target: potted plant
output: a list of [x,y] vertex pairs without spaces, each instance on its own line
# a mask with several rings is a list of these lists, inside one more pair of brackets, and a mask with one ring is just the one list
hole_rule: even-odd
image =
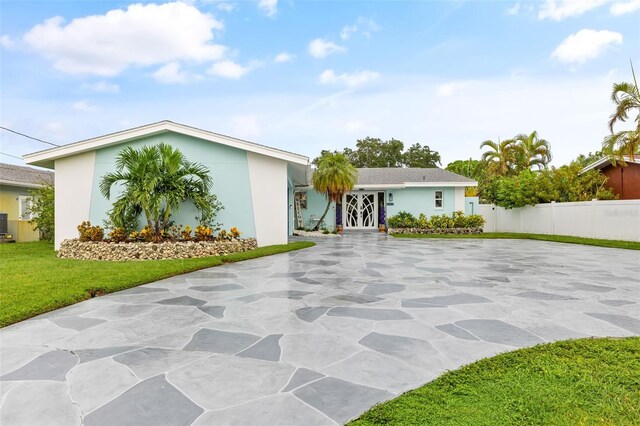
[[379,232],[381,232],[381,233],[386,231],[386,226],[384,224],[380,224],[379,227]]

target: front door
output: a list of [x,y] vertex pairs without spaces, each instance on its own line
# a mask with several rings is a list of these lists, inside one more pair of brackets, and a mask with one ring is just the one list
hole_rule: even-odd
[[362,192],[345,193],[342,205],[343,207],[343,220],[345,229],[373,229],[377,228],[378,215],[377,196],[376,192]]

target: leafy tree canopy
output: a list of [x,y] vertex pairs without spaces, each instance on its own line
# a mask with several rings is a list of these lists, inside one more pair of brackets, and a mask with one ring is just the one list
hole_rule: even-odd
[[474,160],[470,158],[469,160],[457,160],[448,164],[445,169],[452,172],[475,180],[480,182],[486,173],[486,164],[483,162],[478,160]]
[[[440,154],[436,151],[432,151],[427,145],[423,146],[418,143],[413,144],[405,151],[403,142],[394,138],[384,141],[379,138],[365,137],[367,138],[357,140],[355,149],[349,148],[348,147],[341,151],[334,150],[333,153],[343,153],[355,168],[365,168],[402,167],[411,167],[430,168],[437,167],[441,162]],[[321,156],[332,151],[323,150],[320,157],[314,159],[313,164],[317,165]]]
[[55,232],[55,191],[53,183],[42,183],[42,186],[29,192],[31,201],[30,212],[34,217],[29,222],[34,225],[34,229],[40,231],[40,238],[43,240],[53,240]]
[[332,201],[335,202],[339,201],[345,193],[351,191],[357,182],[358,176],[357,170],[349,161],[345,154],[339,153],[324,152],[317,160],[317,168],[312,177],[312,184],[315,190],[326,195],[328,199],[327,206],[322,216],[314,228],[314,230],[318,230],[320,224],[324,219],[330,207]]

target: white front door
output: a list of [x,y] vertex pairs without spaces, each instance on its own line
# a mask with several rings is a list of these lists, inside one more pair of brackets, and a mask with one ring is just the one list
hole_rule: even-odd
[[377,192],[366,192],[362,191],[345,194],[343,200],[342,206],[343,210],[343,225],[345,229],[377,229],[378,215]]

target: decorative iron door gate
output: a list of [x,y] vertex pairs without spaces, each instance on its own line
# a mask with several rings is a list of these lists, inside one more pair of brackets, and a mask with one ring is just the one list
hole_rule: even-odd
[[345,229],[373,229],[377,228],[378,213],[377,192],[364,192],[345,193],[342,205],[343,207],[343,224]]

